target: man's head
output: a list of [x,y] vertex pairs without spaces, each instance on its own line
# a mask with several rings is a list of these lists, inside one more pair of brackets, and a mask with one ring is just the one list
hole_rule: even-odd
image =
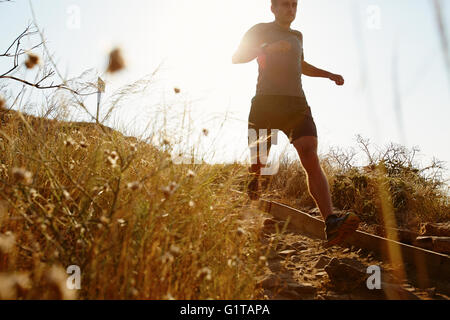
[[275,19],[280,22],[285,24],[289,24],[293,22],[295,19],[297,11],[297,0],[271,0],[272,4],[271,6],[271,10],[275,16]]

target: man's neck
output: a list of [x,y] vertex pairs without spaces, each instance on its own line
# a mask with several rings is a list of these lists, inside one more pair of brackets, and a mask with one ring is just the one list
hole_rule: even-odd
[[273,22],[274,23],[281,27],[282,28],[288,30],[290,30],[290,23],[286,24],[284,24],[281,22],[275,19]]

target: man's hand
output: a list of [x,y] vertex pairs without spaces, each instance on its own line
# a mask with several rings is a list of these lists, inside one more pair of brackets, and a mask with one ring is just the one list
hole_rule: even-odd
[[291,49],[291,45],[288,41],[284,40],[281,40],[276,42],[268,44],[268,45],[264,50],[264,52],[271,54],[274,53],[281,53],[289,51]]
[[344,84],[344,80],[342,76],[337,74],[331,74],[330,76],[329,74],[329,79],[333,81],[338,85],[342,85]]

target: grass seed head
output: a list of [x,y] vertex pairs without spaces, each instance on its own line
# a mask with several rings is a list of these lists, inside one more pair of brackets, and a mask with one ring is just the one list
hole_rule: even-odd
[[190,170],[188,170],[187,175],[187,177],[191,178],[195,176],[195,175],[194,171]]
[[81,140],[79,144],[81,148],[85,148],[85,150],[88,146],[88,144],[85,140]]
[[109,59],[109,66],[108,64],[107,72],[112,73],[114,73],[119,71],[125,68],[125,60],[124,60],[122,52],[120,48],[115,48],[110,52]]
[[212,278],[211,273],[211,269],[208,267],[204,267],[197,272],[197,277],[201,279],[204,279],[210,281]]
[[0,97],[0,109],[2,109],[6,107],[6,101],[1,95]]
[[127,183],[127,188],[132,191],[136,191],[140,189],[141,187],[141,183],[138,181],[133,181],[135,182],[131,182]]
[[169,252],[165,252],[164,255],[161,256],[161,260],[163,264],[170,263],[171,263],[175,260],[174,259],[173,255]]
[[32,182],[32,177],[33,177],[32,173],[23,168],[18,168],[14,167],[12,170],[12,175],[15,181],[15,182],[27,185],[30,185]]
[[29,56],[25,62],[25,66],[29,69],[31,69],[39,63],[40,63],[40,59],[39,56],[33,53],[29,52],[27,55]]
[[64,141],[64,145],[67,147],[71,147],[76,145],[76,142],[72,139],[74,138],[69,137]]

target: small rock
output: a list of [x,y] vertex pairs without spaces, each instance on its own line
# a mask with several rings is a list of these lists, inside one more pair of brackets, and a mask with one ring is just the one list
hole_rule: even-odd
[[321,256],[318,260],[314,266],[315,267],[313,268],[320,269],[326,266],[331,260],[331,258],[327,256]]
[[310,210],[309,211],[308,213],[313,216],[321,216],[321,214],[319,208],[314,208]]
[[283,286],[285,283],[280,277],[275,275],[276,274],[270,274],[258,282],[258,285],[260,285],[265,289],[270,289],[275,288],[281,286]]
[[297,252],[295,251],[297,250],[284,250],[280,252],[279,251],[279,255],[285,256],[289,256]]
[[295,268],[296,266],[296,265],[292,263],[288,263],[286,266],[286,267],[291,268]]
[[384,292],[386,298],[392,300],[420,300],[416,295],[409,291],[404,288],[400,285],[389,283],[382,282],[381,287]]
[[304,243],[300,242],[296,242],[291,245],[291,247],[298,251],[302,251],[307,249],[307,247]]
[[301,284],[297,283],[288,283],[287,285],[288,289],[292,290],[301,295],[310,294],[314,294],[317,292],[317,288],[312,285],[313,284],[305,283]]
[[430,297],[434,297],[436,293],[436,288],[434,287],[430,288],[425,289],[425,290]]
[[314,275],[318,278],[321,278],[327,275],[328,274],[324,271],[320,272],[319,272]]
[[345,263],[341,263],[338,258],[333,258],[324,268],[330,279],[335,286],[339,290],[346,291],[351,290],[359,286],[366,279],[367,275],[366,273],[352,266]]
[[280,223],[273,219],[265,219],[263,223],[262,231],[265,233],[275,233],[278,225],[278,230],[281,231],[281,228],[279,224]]

